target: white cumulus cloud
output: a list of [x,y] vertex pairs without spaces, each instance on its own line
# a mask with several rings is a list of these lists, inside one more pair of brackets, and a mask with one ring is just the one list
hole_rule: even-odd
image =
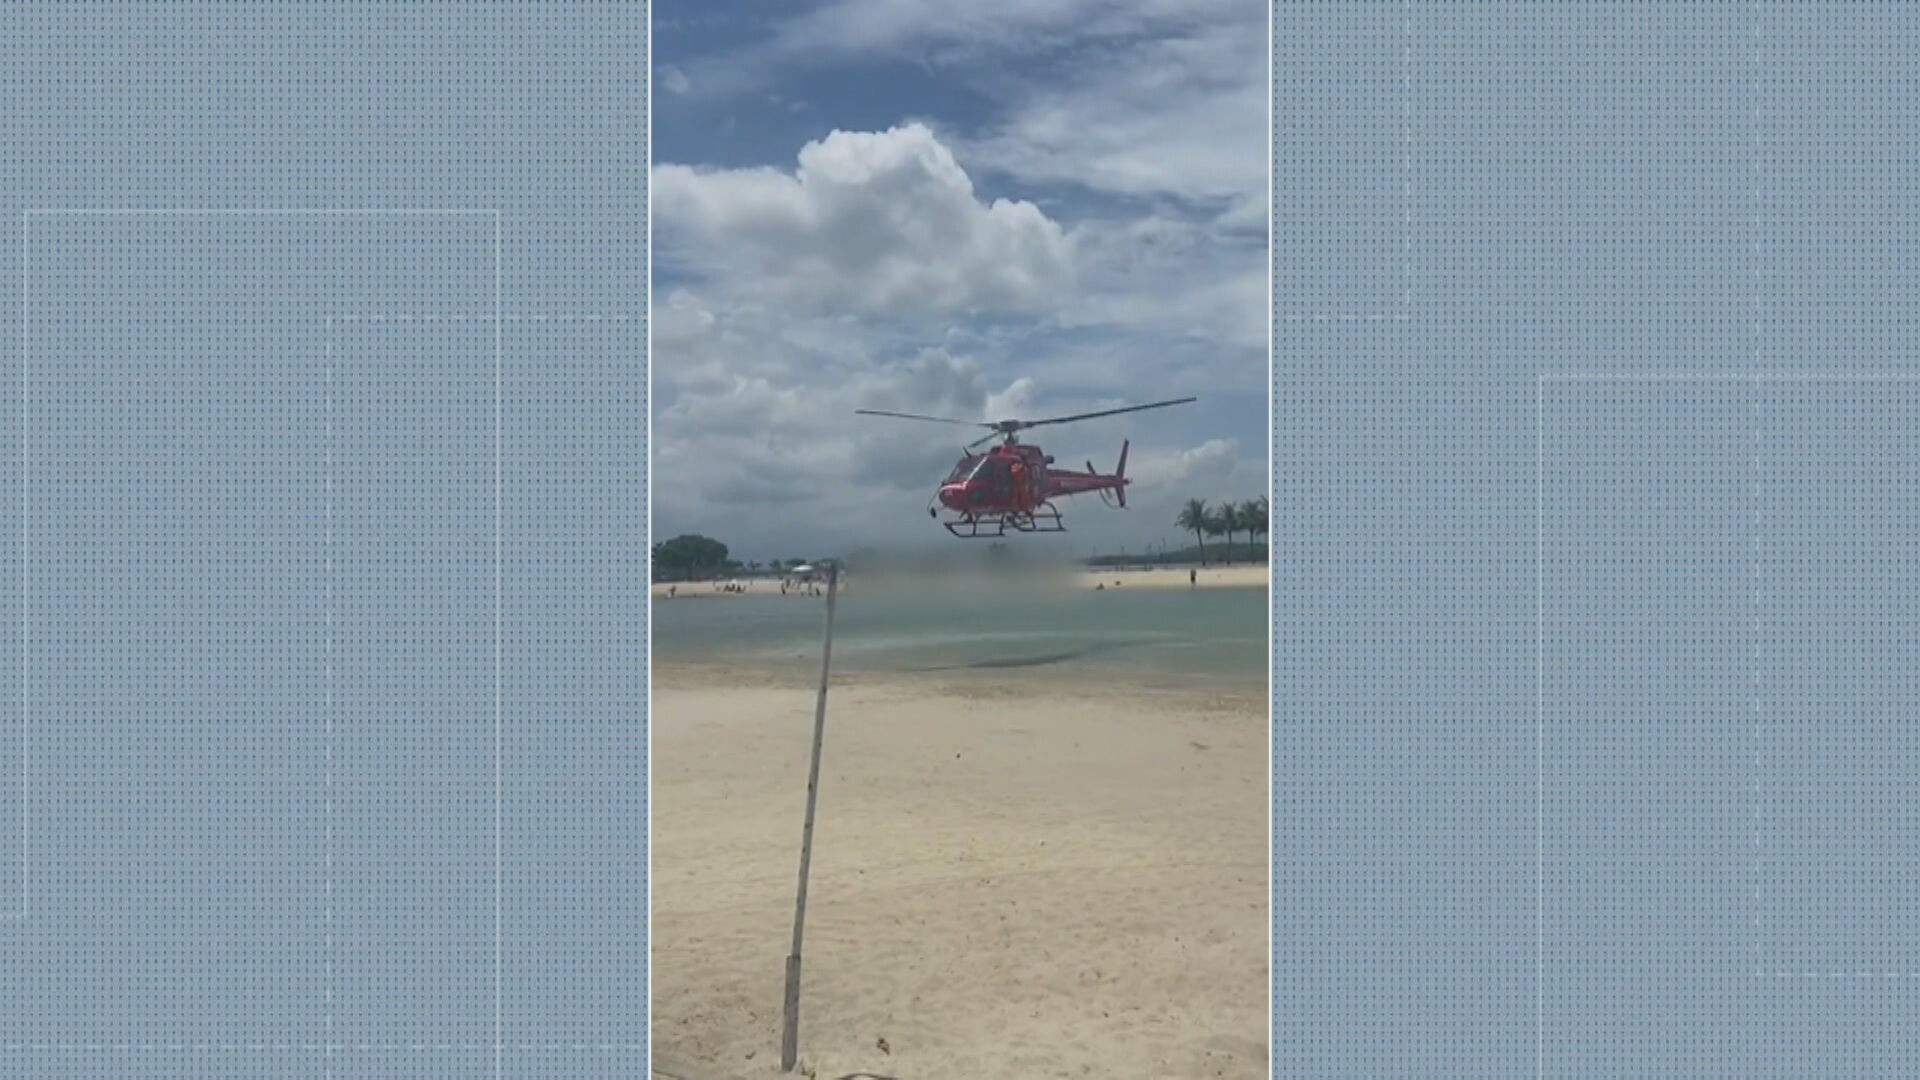
[[1030,202],[978,199],[970,178],[930,129],[917,123],[871,133],[836,131],[800,150],[797,170],[697,168],[667,164],[654,169],[654,223],[662,248],[673,264],[741,293],[812,308],[873,314],[1004,313],[1044,314],[1055,309],[1073,281],[1070,247],[1060,226]]

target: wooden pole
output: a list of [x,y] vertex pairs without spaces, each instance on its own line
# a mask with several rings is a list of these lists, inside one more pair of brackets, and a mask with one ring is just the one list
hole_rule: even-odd
[[783,1072],[793,1072],[797,1058],[802,942],[828,691],[838,569],[837,564],[829,564],[828,574],[825,633],[820,680],[817,698],[796,900],[792,947],[786,961],[781,1067]]

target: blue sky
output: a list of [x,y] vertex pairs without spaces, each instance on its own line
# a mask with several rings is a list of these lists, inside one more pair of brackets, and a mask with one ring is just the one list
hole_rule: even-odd
[[1066,506],[1072,535],[1033,541],[1082,553],[1178,539],[1170,518],[1185,498],[1248,499],[1266,491],[1267,304],[1267,8],[1244,0],[989,0],[955,8],[904,0],[834,0],[814,4],[661,2],[654,5],[654,525],[659,536],[706,531],[750,559],[828,552],[859,544],[953,543],[925,515],[926,498],[959,451],[950,429],[852,416],[855,407],[892,408],[962,417],[1043,416],[1192,393],[1198,405],[1053,429],[1043,443],[1064,460],[1111,465],[1123,438],[1133,439],[1131,509],[1119,513],[1086,499]]

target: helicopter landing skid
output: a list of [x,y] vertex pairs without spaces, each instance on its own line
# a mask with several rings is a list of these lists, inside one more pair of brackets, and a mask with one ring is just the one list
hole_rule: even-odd
[[1060,512],[1050,503],[1043,503],[1030,512],[1011,512],[969,515],[941,523],[952,535],[962,538],[993,538],[1005,536],[1008,532],[1033,533],[1062,533],[1066,531]]

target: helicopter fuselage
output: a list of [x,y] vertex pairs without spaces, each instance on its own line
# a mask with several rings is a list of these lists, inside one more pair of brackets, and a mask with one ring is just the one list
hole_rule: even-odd
[[1100,474],[1089,464],[1087,472],[1058,469],[1039,446],[1007,442],[978,454],[965,454],[935,495],[940,506],[960,515],[963,522],[1003,523],[1017,531],[1060,531],[1047,525],[1059,517],[1049,504],[1055,498],[1091,492],[1115,491],[1124,506],[1124,488],[1129,482],[1124,473],[1126,449],[1123,443],[1121,466],[1114,474]]
[[[1019,443],[1018,432],[1035,427],[1088,420],[1193,402],[1189,397],[1035,420],[972,421],[888,410],[856,409],[856,413],[968,427],[986,427],[991,433],[967,445],[959,462],[937,490],[927,512],[937,518],[936,502],[958,516],[942,524],[956,537],[1000,536],[1010,529],[1019,532],[1065,532],[1054,498],[1097,491],[1111,505],[1125,508],[1127,442],[1123,442],[1119,462],[1113,474],[1100,474],[1089,461],[1086,472],[1053,468],[1053,460],[1040,447]],[[1003,442],[977,454],[973,449],[998,436]]]

